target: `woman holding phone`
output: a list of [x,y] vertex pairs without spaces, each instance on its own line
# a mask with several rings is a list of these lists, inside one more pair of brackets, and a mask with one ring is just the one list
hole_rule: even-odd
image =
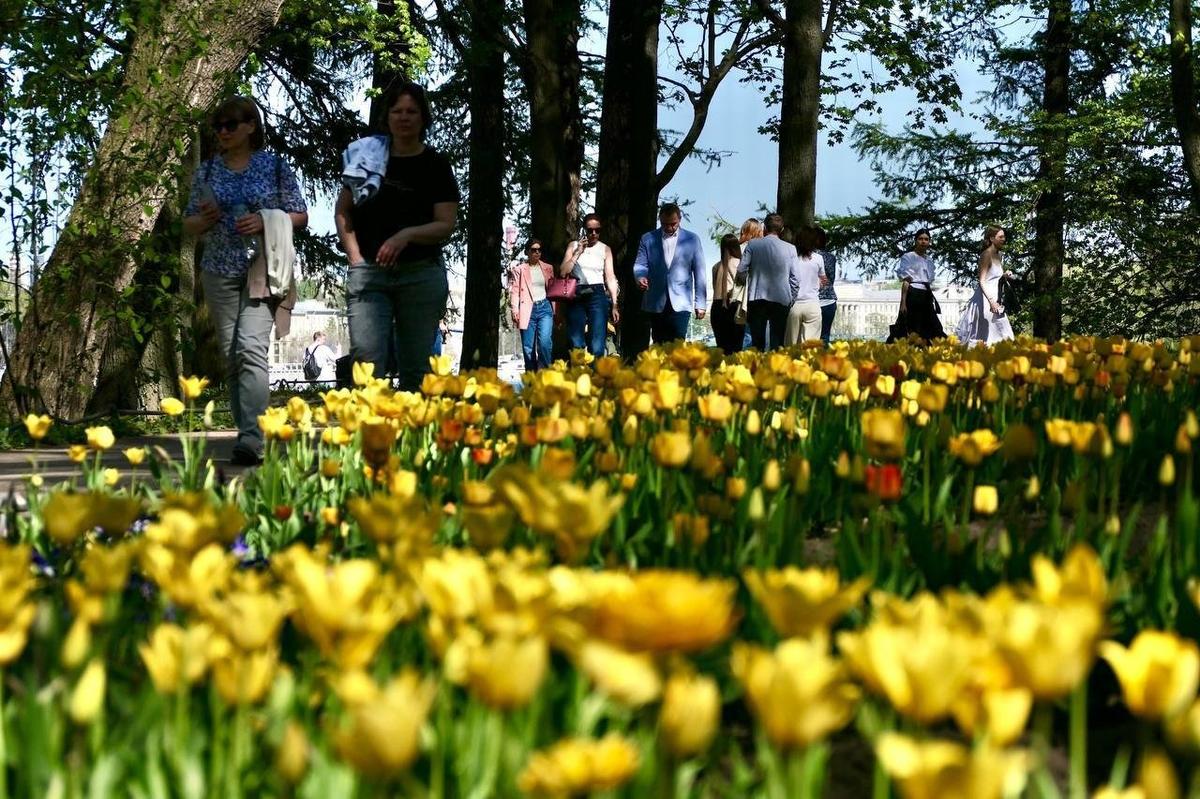
[[1001,251],[1006,242],[1006,231],[1001,227],[993,225],[986,227],[983,238],[984,247],[979,259],[977,270],[978,280],[974,294],[964,310],[955,333],[963,343],[975,343],[991,345],[1000,341],[1014,339],[1014,333],[1005,309],[999,302],[1000,283],[1002,278],[1012,278],[1012,273],[1003,269],[1003,257]]
[[211,123],[219,154],[201,164],[194,177],[183,223],[184,232],[203,238],[201,277],[206,304],[215,327],[219,347],[226,362],[231,411],[239,433],[230,459],[236,465],[254,465],[260,462],[264,438],[257,419],[267,408],[269,398],[268,361],[271,332],[279,302],[268,298],[251,298],[247,279],[252,261],[257,257],[264,225],[260,210],[279,209],[287,213],[295,230],[307,226],[307,208],[294,173],[279,156],[266,152],[261,118],[257,104],[251,98],[236,96],[223,101],[212,114]]
[[572,349],[586,348],[594,357],[604,356],[607,334],[607,323],[610,317],[615,325],[620,317],[618,308],[619,288],[615,275],[612,250],[600,240],[602,225],[599,215],[591,213],[584,217],[583,235],[579,241],[573,243],[559,269],[560,277],[574,276],[577,280],[576,295],[567,310],[568,332]]

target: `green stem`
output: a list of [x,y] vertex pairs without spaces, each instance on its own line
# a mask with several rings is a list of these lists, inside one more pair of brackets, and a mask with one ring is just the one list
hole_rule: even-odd
[[1071,694],[1069,710],[1069,762],[1069,796],[1073,799],[1086,799],[1087,795],[1087,682],[1084,678]]

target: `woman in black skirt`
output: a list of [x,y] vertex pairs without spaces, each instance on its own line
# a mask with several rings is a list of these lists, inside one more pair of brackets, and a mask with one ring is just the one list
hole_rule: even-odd
[[931,236],[928,229],[922,228],[914,235],[914,249],[901,255],[897,274],[901,281],[901,298],[897,320],[888,338],[889,343],[915,334],[927,342],[937,338],[944,338],[945,334],[938,316],[940,308],[933,293],[934,268],[926,256],[931,244]]

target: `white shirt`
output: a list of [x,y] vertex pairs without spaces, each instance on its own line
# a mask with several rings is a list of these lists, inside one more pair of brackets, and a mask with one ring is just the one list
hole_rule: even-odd
[[934,280],[934,268],[929,259],[911,251],[903,254],[900,259],[897,274],[900,280],[909,279],[915,285],[931,288]]
[[665,262],[668,268],[671,266],[674,256],[679,237],[678,231],[673,235],[668,237],[664,233],[663,240],[663,252]]
[[529,264],[528,268],[530,276],[529,284],[531,299],[536,302],[546,299],[546,287],[545,276],[540,264],[537,265]]
[[808,256],[797,254],[797,273],[799,285],[798,290],[794,298],[794,302],[817,302],[820,285],[820,278],[824,270],[824,261],[819,253],[814,252]]
[[576,264],[582,276],[582,283],[588,285],[602,285],[606,282],[604,278],[606,257],[606,245],[599,242],[589,247],[585,247],[576,260]]
[[322,381],[334,381],[336,377],[336,367],[337,355],[329,344],[325,342],[310,344],[306,349],[306,353],[311,351],[320,370],[317,380]]

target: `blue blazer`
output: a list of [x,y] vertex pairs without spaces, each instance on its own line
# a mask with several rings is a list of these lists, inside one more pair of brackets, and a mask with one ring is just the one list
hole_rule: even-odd
[[664,261],[662,232],[659,228],[641,236],[634,266],[634,278],[648,278],[649,285],[643,297],[642,310],[655,313],[665,310],[668,296],[675,312],[707,309],[708,301],[707,272],[701,239],[695,234],[681,228],[677,232],[678,239],[672,263],[668,265]]

